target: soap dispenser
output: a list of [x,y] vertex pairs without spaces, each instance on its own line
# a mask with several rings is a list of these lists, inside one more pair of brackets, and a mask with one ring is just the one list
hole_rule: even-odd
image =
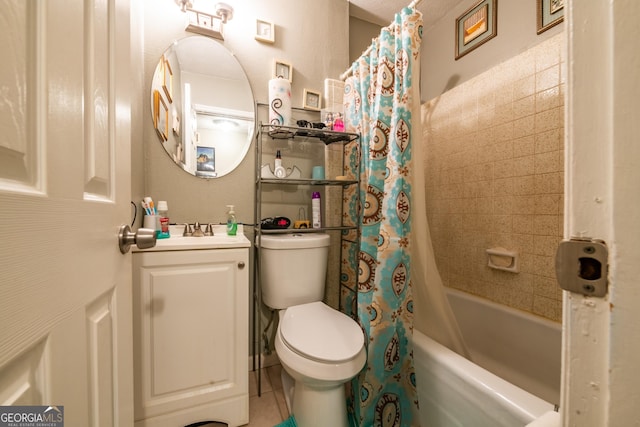
[[227,223],[226,227],[227,231],[227,235],[231,236],[235,236],[237,232],[237,222],[234,210],[234,205],[227,205],[227,208],[229,208],[227,215]]

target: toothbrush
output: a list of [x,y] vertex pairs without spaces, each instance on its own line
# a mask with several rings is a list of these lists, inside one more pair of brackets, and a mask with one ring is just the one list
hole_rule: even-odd
[[142,199],[141,204],[145,211],[146,215],[151,215],[151,212],[147,203],[143,200]]
[[151,197],[145,197],[144,200],[147,204],[151,213],[151,215],[155,215],[157,212],[154,206],[153,199],[152,201]]

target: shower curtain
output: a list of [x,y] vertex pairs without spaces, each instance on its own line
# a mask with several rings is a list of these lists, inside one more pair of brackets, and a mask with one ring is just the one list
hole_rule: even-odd
[[412,112],[419,93],[413,85],[419,75],[414,69],[419,60],[422,25],[422,14],[414,9],[404,8],[391,25],[383,29],[378,39],[373,41],[370,50],[352,65],[353,75],[345,81],[345,110],[347,129],[361,134],[360,149],[361,201],[364,201],[361,216],[357,313],[364,331],[368,357],[366,366],[351,384],[355,422],[361,426],[417,426],[414,416],[418,405],[412,354],[413,304],[409,247],[411,243],[412,188],[409,179],[413,167],[411,147],[420,137],[412,133],[412,122],[421,118]]

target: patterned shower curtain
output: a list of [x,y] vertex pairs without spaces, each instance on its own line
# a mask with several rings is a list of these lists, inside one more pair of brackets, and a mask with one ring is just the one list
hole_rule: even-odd
[[416,10],[405,8],[395,18],[394,23],[383,29],[379,38],[373,41],[371,49],[352,65],[353,76],[347,78],[345,92],[345,110],[347,130],[361,134],[361,150],[360,163],[362,208],[357,303],[357,314],[364,331],[368,355],[367,365],[351,383],[354,421],[361,426],[414,426],[419,424],[413,417],[417,404],[412,348],[410,340],[413,328],[413,302],[410,275],[409,247],[411,243],[410,224],[412,190],[410,183],[412,142],[420,136],[412,134],[412,120],[420,120],[419,114],[412,118],[413,95],[418,76],[412,72],[418,60],[422,34],[422,14]]

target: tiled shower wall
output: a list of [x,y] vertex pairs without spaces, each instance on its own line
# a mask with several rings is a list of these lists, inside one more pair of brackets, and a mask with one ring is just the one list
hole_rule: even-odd
[[[422,108],[425,155],[427,213],[437,265],[445,285],[557,321],[561,321],[561,294],[555,278],[554,263],[555,252],[563,233],[563,206],[564,66],[563,34],[560,34],[424,104]],[[520,272],[514,273],[489,269],[485,249],[496,247],[519,252]]]

